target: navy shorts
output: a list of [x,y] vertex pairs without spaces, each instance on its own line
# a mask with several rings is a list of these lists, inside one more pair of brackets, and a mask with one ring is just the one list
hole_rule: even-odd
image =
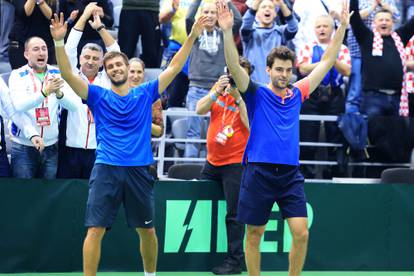
[[238,214],[237,218],[240,222],[251,225],[265,225],[268,221],[272,207],[276,201],[278,205],[283,219],[293,217],[307,217],[306,203],[306,199],[304,191],[304,178],[300,172],[299,167],[295,166],[264,163],[248,163],[243,172],[238,208]]
[[95,164],[90,177],[89,186],[89,192],[86,210],[85,223],[85,227],[101,227],[110,228],[115,220],[121,203],[123,203],[128,226],[134,228],[152,228],[154,224],[154,195],[153,191],[154,179],[149,173],[149,166],[137,166],[133,167],[121,166],[115,166],[103,164]]

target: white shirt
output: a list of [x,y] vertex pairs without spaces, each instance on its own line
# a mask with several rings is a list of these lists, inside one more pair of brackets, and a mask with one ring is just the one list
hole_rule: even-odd
[[[45,147],[55,144],[58,139],[58,124],[60,109],[60,105],[70,110],[76,110],[75,95],[73,91],[66,82],[61,90],[64,94],[63,99],[57,99],[54,93],[45,98],[41,92],[43,84],[41,80],[37,78],[30,65],[25,65],[11,72],[9,83],[10,97],[14,107],[18,113],[23,113],[30,119],[29,123],[43,139]],[[33,146],[28,136],[20,131],[20,128],[12,125],[11,133],[14,142],[28,146]],[[50,118],[50,125],[46,126],[38,126],[36,122],[36,117],[35,108],[47,107]],[[59,69],[53,66],[47,65],[45,80],[52,77],[61,77]]]
[[[75,111],[69,110],[68,111],[66,134],[66,146],[75,148],[92,149],[96,149],[97,144],[96,141],[96,133],[95,126],[92,114],[86,104],[82,103],[82,99],[78,96],[76,102],[78,107]],[[87,78],[77,67],[78,63],[77,54],[77,48],[83,32],[77,30],[72,28],[65,46],[65,49],[72,67],[72,71],[79,74],[86,82],[89,82]],[[104,69],[98,73],[92,83],[95,85],[110,89],[111,87],[111,82]],[[120,48],[117,42],[107,48],[107,51],[115,51],[120,52]]]

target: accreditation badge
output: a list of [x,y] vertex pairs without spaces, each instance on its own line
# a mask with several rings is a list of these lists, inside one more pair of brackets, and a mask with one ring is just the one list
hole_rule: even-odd
[[228,138],[224,133],[223,131],[219,131],[216,136],[215,138],[215,142],[220,143],[218,144],[225,145],[226,143]]
[[226,125],[223,129],[223,133],[229,138],[231,138],[233,136],[234,132],[234,130],[231,125]]
[[234,129],[230,126],[232,125],[227,125],[220,131],[219,131],[215,138],[215,141],[220,144],[223,145],[225,145],[228,139],[232,137],[234,133]]
[[48,107],[44,107],[40,108],[35,108],[35,110],[36,122],[37,126],[49,126],[51,122],[50,123],[50,119]]

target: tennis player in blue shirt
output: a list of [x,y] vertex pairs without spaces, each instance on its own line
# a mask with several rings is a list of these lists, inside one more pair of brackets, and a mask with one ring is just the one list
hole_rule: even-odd
[[148,171],[148,166],[154,162],[151,150],[151,106],[159,98],[159,94],[163,92],[181,70],[186,61],[195,40],[200,34],[206,21],[206,17],[201,16],[193,26],[191,33],[166,70],[161,73],[158,79],[144,83],[130,90],[127,80],[128,68],[128,58],[121,52],[109,52],[104,57],[103,64],[106,72],[111,81],[111,90],[86,83],[79,75],[73,73],[64,48],[64,42],[67,26],[61,13],[59,19],[56,14],[52,20],[51,31],[55,43],[56,55],[58,63],[62,76],[77,94],[86,101],[93,114],[96,126],[97,144],[96,159],[89,183],[89,193],[86,211],[85,224],[88,229],[83,248],[83,267],[85,276],[95,276],[100,258],[101,241],[106,230],[112,226],[121,203],[123,203],[129,227],[135,228],[140,238],[140,249],[146,276],[155,276],[157,257],[157,239],[154,227],[154,213],[153,180]]
[[238,220],[243,223],[247,224],[245,255],[248,272],[250,276],[258,276],[260,272],[260,242],[270,215],[273,204],[277,202],[283,218],[287,220],[293,239],[289,259],[289,276],[300,276],[306,256],[308,237],[306,199],[304,191],[304,179],[299,170],[299,116],[302,102],[317,88],[324,77],[334,64],[349,22],[348,4],[344,1],[341,17],[341,24],[321,60],[307,77],[292,85],[289,83],[295,61],[295,56],[294,52],[285,47],[274,48],[267,57],[267,65],[266,69],[271,81],[267,84],[261,84],[251,81],[248,75],[238,63],[238,54],[234,43],[232,31],[233,17],[224,0],[218,0],[218,22],[224,34],[224,43],[226,63],[232,76],[246,103],[251,130],[243,159],[245,169],[243,174],[239,199]]

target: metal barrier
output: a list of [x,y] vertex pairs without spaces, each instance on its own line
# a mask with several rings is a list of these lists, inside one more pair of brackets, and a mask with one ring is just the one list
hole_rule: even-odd
[[[166,126],[164,129],[164,134],[159,138],[153,138],[152,141],[158,143],[158,156],[154,158],[157,162],[157,173],[159,178],[165,178],[164,171],[165,161],[173,161],[196,162],[203,162],[207,159],[203,158],[170,157],[165,157],[165,148],[167,143],[175,143],[179,142],[183,143],[187,142],[196,143],[206,143],[206,139],[196,139],[174,138],[166,138]],[[199,115],[194,111],[163,110],[163,115],[164,125],[166,125],[167,119],[168,116],[191,117],[210,117],[209,113],[205,115]],[[349,162],[348,166],[376,166],[399,167],[410,167],[410,163],[390,163],[368,162]],[[300,120],[305,121],[335,122],[337,121],[338,116],[326,115],[300,115]],[[344,144],[322,142],[300,142],[300,146],[327,147],[340,147]],[[315,160],[300,160],[300,164],[325,165],[336,165],[339,163],[335,161]]]

